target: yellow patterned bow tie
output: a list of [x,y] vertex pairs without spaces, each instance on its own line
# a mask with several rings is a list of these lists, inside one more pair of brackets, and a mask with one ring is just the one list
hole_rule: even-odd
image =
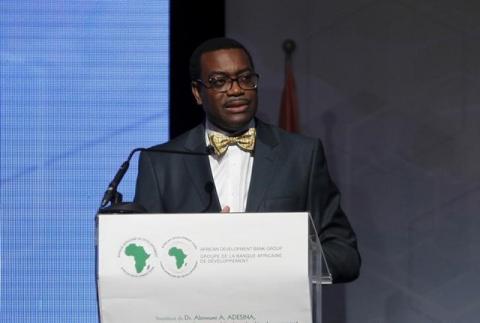
[[248,152],[252,152],[254,148],[255,144],[255,138],[256,132],[255,128],[250,128],[249,130],[241,135],[237,136],[227,136],[220,133],[214,132],[209,133],[208,136],[210,142],[214,149],[216,155],[221,156],[225,153],[230,145],[236,145],[243,150]]

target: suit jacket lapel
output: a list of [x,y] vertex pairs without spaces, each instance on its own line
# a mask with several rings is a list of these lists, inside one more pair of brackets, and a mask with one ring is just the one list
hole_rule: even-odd
[[278,158],[277,157],[278,152],[276,148],[278,144],[278,140],[270,127],[257,119],[257,134],[253,167],[246,208],[246,212],[256,212],[260,207],[274,174]]
[[[208,183],[212,183],[214,188],[214,182],[208,158],[208,156],[191,156],[185,155],[183,161],[189,175],[205,207],[209,206],[206,212],[221,212],[220,203],[215,188],[210,193],[207,189]],[[198,152],[206,152],[205,133],[205,126],[202,124],[191,130],[185,144],[185,148],[187,151]]]

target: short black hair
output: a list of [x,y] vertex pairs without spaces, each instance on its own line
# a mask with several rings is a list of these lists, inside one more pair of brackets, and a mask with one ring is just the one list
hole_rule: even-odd
[[251,65],[253,69],[254,67],[253,61],[249,52],[242,44],[235,40],[230,38],[221,37],[219,38],[214,38],[207,40],[198,46],[194,51],[191,56],[190,61],[190,77],[192,81],[200,79],[201,75],[201,57],[203,53],[224,49],[240,49],[244,51],[247,55]]

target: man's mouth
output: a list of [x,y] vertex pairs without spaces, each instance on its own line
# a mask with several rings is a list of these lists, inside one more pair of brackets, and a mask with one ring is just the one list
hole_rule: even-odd
[[237,113],[245,111],[249,106],[249,101],[247,100],[234,100],[229,102],[228,102],[223,106],[227,109],[232,112],[236,112]]

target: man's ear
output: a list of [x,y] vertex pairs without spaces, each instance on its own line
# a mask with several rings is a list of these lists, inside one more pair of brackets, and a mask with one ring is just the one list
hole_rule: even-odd
[[198,105],[202,105],[202,99],[200,93],[200,87],[198,83],[194,81],[191,84],[191,90],[196,102]]

